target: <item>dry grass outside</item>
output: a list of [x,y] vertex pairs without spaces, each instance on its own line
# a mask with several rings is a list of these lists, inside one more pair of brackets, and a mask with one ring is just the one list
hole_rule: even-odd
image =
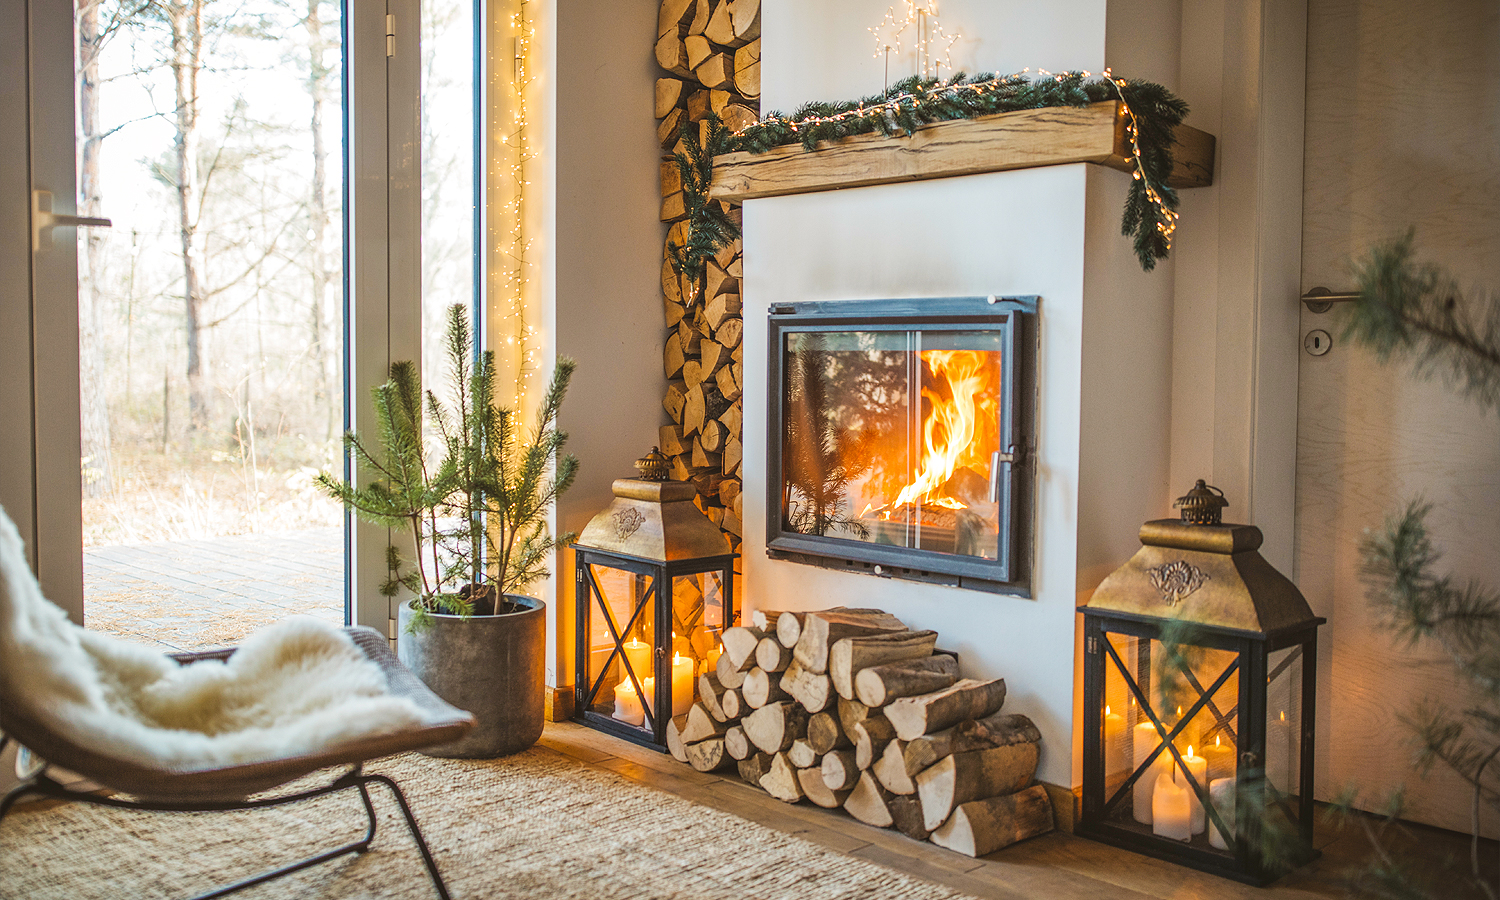
[[166,451],[136,442],[117,442],[112,454],[112,484],[97,496],[83,500],[83,546],[88,547],[284,531],[339,525],[343,520],[342,506],[320,493],[313,480],[318,471],[336,467],[337,441],[323,445],[287,438],[254,457],[236,446],[178,448],[170,445]]

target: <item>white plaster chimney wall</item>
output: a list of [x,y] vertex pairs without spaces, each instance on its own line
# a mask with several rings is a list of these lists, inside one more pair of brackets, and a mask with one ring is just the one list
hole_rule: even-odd
[[[1007,709],[1031,716],[1044,735],[1040,779],[1065,786],[1076,784],[1074,743],[1076,603],[1133,550],[1139,522],[1161,515],[1169,460],[1172,265],[1143,275],[1117,223],[1130,176],[1081,164],[751,201],[745,205],[745,608],[810,609],[838,605],[883,607],[914,627],[938,630],[942,647],[958,651],[965,676],[1007,679]],[[833,571],[765,557],[768,475],[764,440],[768,391],[766,314],[769,304],[802,300],[981,295],[1040,294],[1035,553],[1032,599],[1019,598]],[[863,0],[812,4],[766,0],[763,10],[763,110],[790,110],[806,100],[850,97],[879,91],[883,74],[864,23],[878,24],[889,4]],[[1046,4],[949,2],[942,5],[943,28],[961,34],[954,61],[971,71],[1102,69],[1105,55],[1104,2]]]

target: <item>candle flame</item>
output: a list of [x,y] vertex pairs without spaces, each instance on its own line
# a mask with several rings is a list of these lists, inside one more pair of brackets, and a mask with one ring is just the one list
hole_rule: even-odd
[[1107,704],[1105,710],[1106,716],[1107,716],[1111,714],[1110,712],[1110,708]]
[[1220,736],[1216,735],[1215,738],[1215,745],[1216,747],[1220,746]]
[[1193,745],[1188,745],[1187,759],[1194,756],[1194,749]]

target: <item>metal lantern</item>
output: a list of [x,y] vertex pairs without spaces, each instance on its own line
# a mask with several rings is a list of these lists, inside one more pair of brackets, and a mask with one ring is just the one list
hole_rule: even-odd
[[1201,481],[1176,503],[1182,518],[1147,521],[1140,530],[1141,550],[1102,582],[1084,607],[1083,806],[1078,834],[1243,881],[1263,884],[1317,855],[1311,847],[1317,627],[1327,620],[1315,616],[1297,587],[1257,553],[1263,538],[1258,527],[1220,523],[1224,495]]
[[666,481],[666,459],[655,449],[636,464],[642,477],[615,480],[613,503],[591,520],[575,544],[577,627],[575,719],[642,744],[665,748],[667,720],[687,713],[696,698],[698,675],[712,670],[720,651],[720,633],[734,622],[733,564],[736,557],[723,533],[693,503],[698,489],[690,482]]

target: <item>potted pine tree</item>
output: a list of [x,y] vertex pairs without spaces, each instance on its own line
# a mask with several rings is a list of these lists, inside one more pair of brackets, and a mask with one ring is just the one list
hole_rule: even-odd
[[474,714],[479,724],[465,739],[428,751],[444,757],[489,758],[525,750],[542,735],[544,715],[545,604],[520,592],[547,575],[549,552],[575,535],[551,536],[547,513],[576,476],[578,459],[561,453],[568,435],[557,428],[557,418],[575,363],[560,358],[532,429],[525,429],[514,411],[496,407],[493,352],[474,358],[472,335],[463,306],[455,305],[448,314],[446,346],[454,397],[451,407],[423,388],[419,371],[410,360],[391,364],[388,381],[373,390],[379,433],[378,449],[353,432],[345,435],[345,447],[367,478],[359,487],[322,473],[320,486],[360,518],[391,528],[393,541],[387,549],[388,578],[381,588],[386,596],[410,595],[400,606],[398,655],[408,667],[443,699]]

